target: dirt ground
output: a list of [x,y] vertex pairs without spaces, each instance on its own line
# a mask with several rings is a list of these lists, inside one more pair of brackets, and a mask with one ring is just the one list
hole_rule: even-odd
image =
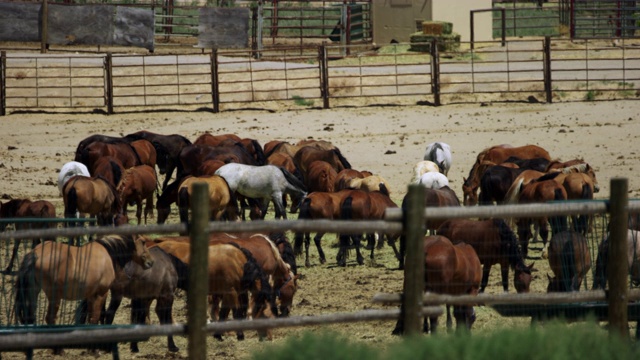
[[[13,114],[0,118],[0,195],[3,201],[13,198],[45,199],[54,202],[61,217],[63,208],[57,185],[58,171],[63,164],[73,159],[75,148],[79,141],[92,134],[123,135],[142,129],[165,134],[181,134],[192,140],[205,131],[216,134],[231,133],[259,140],[262,144],[275,139],[293,142],[306,138],[325,139],[337,145],[355,169],[371,171],[386,178],[391,185],[392,198],[399,204],[406,192],[413,164],[422,159],[427,144],[436,140],[448,143],[453,151],[453,164],[449,174],[450,185],[462,199],[462,178],[467,176],[478,152],[487,147],[498,144],[536,144],[548,150],[552,157],[564,160],[583,158],[596,169],[600,189],[595,198],[608,198],[611,178],[620,177],[629,179],[629,197],[640,197],[640,183],[635,175],[639,169],[640,149],[636,144],[640,132],[640,104],[636,101],[522,104],[451,105],[440,107],[416,106],[350,108],[277,112],[253,111],[231,111],[214,114],[206,112],[166,112],[118,114],[109,116],[85,114]],[[314,315],[382,307],[371,303],[372,296],[379,292],[399,292],[403,279],[390,248],[386,247],[376,254],[375,261],[358,267],[352,257],[346,268],[335,267],[334,237],[327,236],[323,242],[329,263],[320,266],[315,249],[311,249],[312,267],[299,269],[303,277],[291,315]],[[373,322],[309,328],[313,331],[328,329],[342,332],[351,339],[384,346],[398,339],[390,335],[394,324],[390,321]],[[249,332],[244,342],[238,342],[231,334],[222,342],[208,341],[208,357],[242,359],[270,344],[258,341],[254,332]],[[123,343],[119,348],[122,359],[143,358],[187,358],[187,339],[179,336],[176,341],[181,350],[175,354],[167,353],[165,338],[154,338],[141,345],[141,354],[133,355]],[[528,326],[528,319],[502,318],[489,308],[477,309],[478,318],[473,331],[482,332],[505,326]],[[533,291],[544,292],[547,284],[548,264],[539,257],[540,244],[533,244],[527,264],[535,260],[537,270],[532,285]],[[277,344],[302,332],[301,328],[275,330],[273,343]],[[186,321],[185,295],[180,293],[174,311],[176,322]],[[498,270],[494,268],[487,292],[501,292]],[[96,358],[80,350],[68,350],[66,354],[81,358]],[[128,309],[123,307],[119,312],[116,322],[127,323]],[[37,350],[36,358],[52,358],[48,350]],[[4,358],[23,358],[23,354],[9,353]],[[169,221],[177,222],[175,209]],[[104,354],[97,357],[107,359],[112,355]],[[151,321],[157,324],[157,318],[152,314]]]

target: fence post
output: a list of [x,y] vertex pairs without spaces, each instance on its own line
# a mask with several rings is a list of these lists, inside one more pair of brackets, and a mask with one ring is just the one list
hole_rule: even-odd
[[321,96],[323,100],[323,108],[326,109],[330,108],[329,97],[329,87],[328,80],[329,82],[328,73],[328,65],[327,54],[325,45],[321,45],[318,49],[318,58],[320,74],[320,86]]
[[218,71],[218,54],[217,49],[213,49],[210,55],[211,77],[211,89],[213,108],[213,112],[217,114],[220,110],[219,108],[220,102],[219,84]]
[[1,51],[0,54],[0,116],[6,116],[6,51]]
[[113,96],[113,80],[112,53],[108,52],[106,55],[104,62],[105,70],[105,83],[107,110],[108,115],[114,113],[113,105],[114,101]]
[[[506,46],[506,10],[505,8],[501,8],[501,33],[502,31],[501,38],[501,45],[502,47]],[[514,35],[515,37],[515,33],[514,31]]]
[[430,53],[431,55],[431,83],[432,91],[434,98],[434,103],[437,107],[441,105],[440,92],[440,84],[439,53],[437,45],[438,45],[437,40],[433,39],[431,43]]
[[209,216],[208,185],[204,183],[194,183],[191,198],[191,221],[189,225],[189,233],[191,241],[189,273],[187,299],[188,319],[187,327],[188,337],[188,358],[195,360],[203,360],[207,358],[206,333],[205,329],[207,317],[208,273],[208,222]]
[[407,195],[408,205],[405,216],[404,228],[406,239],[406,255],[404,275],[404,327],[405,334],[410,335],[416,335],[420,333],[421,329],[421,311],[423,306],[424,278],[424,261],[423,240],[425,232],[424,218],[425,200],[425,193],[424,186],[413,184],[409,186]]
[[613,178],[610,183],[611,185],[611,191],[609,207],[610,211],[610,227],[609,254],[608,264],[615,264],[615,266],[607,266],[609,287],[608,299],[609,313],[608,311],[609,323],[609,330],[611,335],[615,334],[624,338],[629,338],[628,323],[628,278],[629,270],[627,258],[628,252],[627,238],[628,218],[628,196],[627,192],[628,188],[628,180],[625,178]]
[[552,103],[552,90],[551,63],[551,59],[550,46],[551,40],[549,36],[545,36],[543,44],[543,67],[544,87],[546,99],[546,103]]
[[41,27],[41,53],[46,53],[48,48],[48,43],[47,45],[48,37],[48,0],[42,0],[42,5],[41,9],[42,14]]
[[474,22],[475,12],[476,11],[472,10],[470,12],[470,49],[473,50],[474,48],[474,41],[475,37],[474,26]]

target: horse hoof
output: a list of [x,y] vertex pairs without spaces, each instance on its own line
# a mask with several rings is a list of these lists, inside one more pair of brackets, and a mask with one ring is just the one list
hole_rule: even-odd
[[167,349],[171,352],[178,352],[179,350],[180,349],[176,346],[172,347],[170,347]]

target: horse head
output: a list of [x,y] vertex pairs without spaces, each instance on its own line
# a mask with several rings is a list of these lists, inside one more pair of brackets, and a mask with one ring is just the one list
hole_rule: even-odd
[[134,238],[134,251],[132,255],[132,261],[140,265],[144,270],[148,269],[152,267],[154,263],[154,259],[147,246],[146,245],[149,239],[144,236],[140,235],[135,237]]

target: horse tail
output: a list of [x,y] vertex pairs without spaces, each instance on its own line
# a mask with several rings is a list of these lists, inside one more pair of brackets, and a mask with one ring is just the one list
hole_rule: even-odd
[[608,250],[608,239],[604,239],[599,246],[596,261],[595,273],[593,281],[593,290],[602,289],[604,290],[606,286],[607,276]]
[[187,291],[188,287],[189,266],[181,260],[172,254],[167,253],[165,250],[159,247],[155,247],[165,253],[170,259],[176,271],[178,278],[177,287],[183,290]]
[[296,191],[306,194],[307,190],[306,187],[303,182],[302,182],[295,176],[289,172],[289,171],[282,167],[277,167],[280,169],[288,183],[294,187]]
[[379,191],[383,194],[387,196],[390,196],[390,193],[388,189],[384,183],[380,183],[379,186]]
[[138,152],[137,151],[131,144],[132,143],[127,143],[128,146],[132,151],[136,160],[136,165],[142,165],[142,162]]
[[[556,234],[567,229],[568,228],[567,217],[565,216],[559,215],[550,218],[549,221],[551,226],[552,234]],[[566,200],[566,197],[564,193],[562,188],[557,188],[554,192],[554,200],[559,201]]]
[[[247,260],[243,267],[243,274],[241,280],[241,286],[242,292],[251,292],[254,294],[254,309],[252,309],[252,313],[254,316],[262,310],[263,304],[270,303],[272,313],[276,316],[278,315],[277,308],[273,294],[272,286],[270,284],[266,275],[251,253],[251,252],[244,248],[238,246],[246,258]],[[256,281],[260,281],[260,288],[256,294],[251,291],[254,289]],[[244,314],[246,314],[246,309],[242,309]]]
[[179,189],[177,202],[178,202],[179,213],[180,221],[186,224],[188,220],[189,198],[188,187],[184,187],[180,189]]
[[498,233],[501,241],[501,246],[500,246],[502,254],[507,256],[510,265],[514,270],[518,267],[524,269],[526,268],[520,248],[518,245],[518,240],[515,234],[503,219],[493,219],[494,226],[498,229]]
[[69,190],[66,195],[67,199],[66,206],[64,211],[65,217],[72,218],[70,217],[75,217],[78,210],[78,201],[76,188],[73,186]]
[[262,147],[257,140],[253,139],[252,138],[251,142],[254,148],[258,165],[265,165],[267,162],[265,154]]
[[113,182],[116,187],[119,184],[121,180],[123,175],[122,171],[122,167],[114,161],[110,160],[110,164],[113,178]]
[[340,150],[337,148],[336,148],[332,150],[336,155],[345,169],[351,169],[352,167],[351,165],[346,158],[342,155]]
[[36,258],[34,253],[30,251],[24,258],[20,266],[16,280],[15,287],[16,298],[15,305],[15,311],[17,319],[23,324],[35,324],[35,311],[37,304],[37,298],[40,288],[35,276],[35,268]]
[[517,181],[513,183],[507,192],[505,196],[505,204],[515,204],[517,203],[523,186],[524,178],[521,178],[517,180]]
[[[299,206],[298,220],[307,219],[311,219],[311,199],[305,196],[302,200]],[[301,252],[303,242],[304,238],[304,232],[296,232],[294,236],[294,252],[297,253]]]
[[290,266],[291,270],[294,274],[297,274],[297,266],[294,251],[291,245],[287,240],[282,232],[276,233],[270,233],[269,236],[271,239],[275,238],[275,242],[276,246],[283,245],[283,249],[281,255],[282,260]]

